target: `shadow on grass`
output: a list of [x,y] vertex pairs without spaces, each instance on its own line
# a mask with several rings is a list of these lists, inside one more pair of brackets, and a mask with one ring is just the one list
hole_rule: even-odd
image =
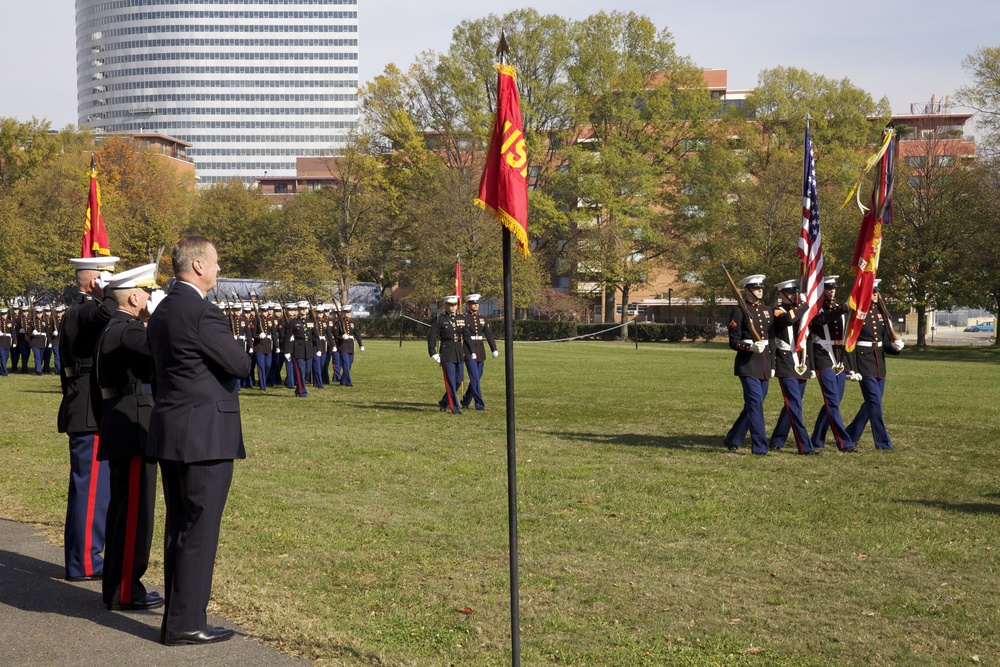
[[651,447],[692,451],[728,453],[719,436],[690,435],[680,435],[664,436],[645,434],[602,433],[580,432],[567,432],[549,431],[544,433],[563,439],[584,442],[599,445],[615,445]]
[[[948,511],[955,511],[970,514],[989,514],[1000,515],[1000,503],[957,503],[940,501],[922,500],[902,500],[901,502],[912,504],[916,504]],[[991,497],[997,497],[999,494],[991,494]]]
[[24,393],[47,394],[61,394],[61,389],[23,389],[22,392]]

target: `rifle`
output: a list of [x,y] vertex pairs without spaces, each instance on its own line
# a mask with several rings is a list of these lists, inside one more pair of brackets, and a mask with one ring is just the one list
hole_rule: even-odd
[[259,332],[263,332],[264,328],[260,314],[258,303],[258,298],[255,292],[251,291],[250,295],[253,308],[256,318],[257,323],[259,328]]
[[753,323],[753,319],[751,318],[747,307],[740,291],[733,280],[730,274],[724,265],[724,263],[720,263],[729,283],[732,288],[738,305],[750,329],[751,335],[755,342],[762,340]]
[[901,338],[896,332],[893,327],[891,319],[884,304],[882,297],[880,295],[877,302],[877,306],[879,310],[886,322],[888,327],[891,342],[895,342]]
[[238,334],[230,303],[228,295],[224,296],[226,309],[226,316],[230,324],[231,331],[235,338]]

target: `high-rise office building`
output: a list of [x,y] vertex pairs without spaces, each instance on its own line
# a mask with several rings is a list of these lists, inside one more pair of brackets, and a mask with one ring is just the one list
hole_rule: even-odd
[[358,33],[357,0],[76,0],[78,99],[79,125],[104,133],[163,133],[193,144],[187,155],[194,160],[202,185],[237,178],[249,182],[260,176],[295,176],[295,157],[327,155],[343,145],[358,119]]

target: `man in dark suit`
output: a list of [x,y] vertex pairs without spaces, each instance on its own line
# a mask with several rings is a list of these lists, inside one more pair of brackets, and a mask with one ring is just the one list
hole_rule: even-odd
[[150,350],[144,321],[163,295],[156,283],[156,264],[151,263],[118,274],[109,280],[106,290],[114,298],[117,308],[98,341],[94,354],[91,391],[92,401],[100,429],[98,460],[107,461],[110,469],[110,502],[107,514],[106,544],[102,588],[104,602],[109,609],[144,610],[158,608],[165,602],[156,591],[147,591],[141,580],[148,567],[153,533],[156,484],[156,462],[146,455],[149,423],[153,400],[150,384]]
[[73,258],[79,290],[72,298],[72,304],[64,317],[60,342],[62,363],[61,386],[63,395],[58,414],[58,431],[68,435],[70,452],[70,477],[64,538],[65,576],[68,581],[91,581],[102,577],[106,516],[109,499],[109,473],[107,463],[96,461],[97,439],[95,435],[98,430],[90,399],[90,377],[93,353],[98,337],[115,309],[113,302],[104,303],[103,287],[119,257]]
[[232,479],[234,459],[245,458],[238,398],[239,382],[249,374],[251,362],[241,343],[235,339],[223,313],[204,297],[216,286],[219,269],[217,251],[207,239],[195,236],[180,240],[171,252],[176,283],[150,318],[148,328],[153,370],[154,407],[151,415],[148,454],[160,464],[166,511],[164,558],[165,596],[166,602],[160,640],[167,645],[198,644],[223,641],[234,635],[231,629],[207,625],[206,607],[209,601],[222,514]]

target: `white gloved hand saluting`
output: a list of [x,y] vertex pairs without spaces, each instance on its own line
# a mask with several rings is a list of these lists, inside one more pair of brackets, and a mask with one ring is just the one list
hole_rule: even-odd
[[433,356],[432,354],[432,359],[439,364],[441,363],[441,359],[440,354],[434,354]]
[[891,346],[893,350],[897,351],[901,351],[904,347],[904,342],[901,338],[891,342]]
[[163,290],[157,289],[151,293],[145,307],[148,314],[151,315],[159,304],[167,296]]
[[110,272],[105,270],[101,272],[96,280],[96,284],[103,292],[107,286],[110,280],[114,275]]
[[762,354],[767,348],[767,342],[763,340],[759,340],[761,341],[756,341],[752,343],[752,347],[754,352]]

